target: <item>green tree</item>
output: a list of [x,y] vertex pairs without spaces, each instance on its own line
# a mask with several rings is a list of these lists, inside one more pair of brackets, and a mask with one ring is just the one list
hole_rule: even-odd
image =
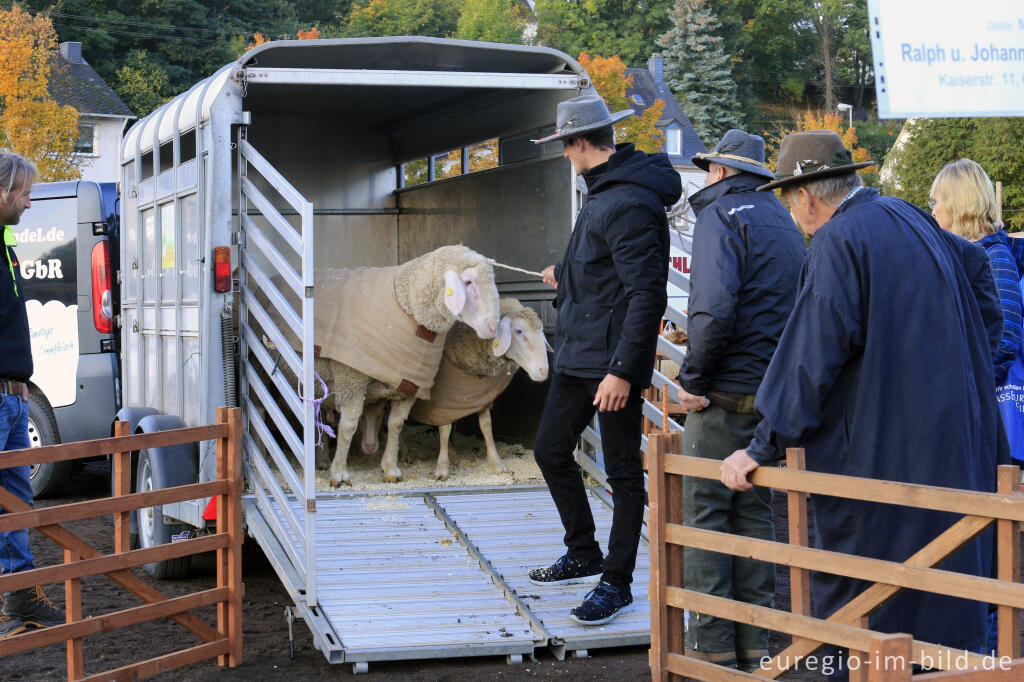
[[673,27],[658,40],[664,51],[666,81],[679,100],[681,105],[700,136],[711,147],[729,128],[742,127],[743,121],[737,111],[736,96],[737,87],[732,78],[731,59],[724,49],[723,40],[716,32],[721,26],[708,0],[677,0],[670,14]]
[[132,50],[127,56],[124,63],[116,72],[116,80],[111,84],[127,105],[140,118],[145,116],[169,100],[175,93],[170,90],[167,73],[158,65],[150,61],[144,50]]
[[969,158],[977,162],[986,170],[993,182],[1001,181],[1003,188],[1003,220],[1009,230],[1020,231],[1024,226],[1024,150],[1019,141],[1024,138],[1024,118],[952,118],[948,119],[915,119],[907,123],[908,137],[900,149],[894,148],[888,161],[892,174],[882,187],[886,192],[899,196],[919,206],[925,207],[934,178],[944,165],[960,158]]
[[521,7],[517,0],[465,0],[457,26],[457,37],[462,39],[506,43],[521,43],[524,23]]
[[570,55],[576,55],[585,51],[592,54],[614,54],[619,56],[627,66],[645,66],[650,55],[657,50],[657,38],[669,28],[668,10],[673,0],[578,0],[568,2],[564,0],[536,0],[535,11],[538,23],[537,38],[540,44],[558,49]]
[[354,37],[375,36],[418,35],[440,37],[450,37],[455,35],[459,18],[459,2],[455,0],[364,0],[356,3],[342,27],[343,35]]

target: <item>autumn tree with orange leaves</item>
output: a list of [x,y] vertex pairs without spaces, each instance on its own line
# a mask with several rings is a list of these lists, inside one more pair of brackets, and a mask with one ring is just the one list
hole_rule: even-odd
[[33,15],[15,4],[9,9],[0,11],[0,91],[0,145],[36,163],[41,181],[69,180],[79,177],[79,159],[75,154],[75,146],[79,137],[78,122],[79,114],[73,107],[59,104],[50,97],[48,87],[52,72],[57,66],[58,41],[50,19],[43,15]]
[[[855,127],[844,127],[846,118],[838,113],[807,110],[801,113],[795,113],[793,117],[794,125],[790,128],[780,127],[773,133],[768,133],[765,137],[769,168],[774,171],[777,165],[779,147],[783,138],[790,133],[814,130],[830,130],[839,134],[842,138],[847,149],[851,150],[853,161],[857,163],[870,160],[870,152],[865,148],[857,146],[858,140]],[[857,171],[862,175],[868,175],[877,172],[877,167],[873,165]]]
[[[592,58],[587,52],[581,52],[579,62],[589,75],[594,86],[611,112],[619,111],[631,108],[626,98],[626,89],[633,86],[633,78],[625,74],[625,63],[617,56],[606,58],[596,56]],[[664,142],[664,133],[654,126],[662,115],[666,103],[657,99],[642,115],[630,117],[615,125],[617,142],[631,142],[640,150],[650,153],[661,152]]]

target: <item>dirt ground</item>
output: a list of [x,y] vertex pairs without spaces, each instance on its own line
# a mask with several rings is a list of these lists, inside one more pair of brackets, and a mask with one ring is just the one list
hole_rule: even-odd
[[[295,622],[295,659],[289,657],[285,608],[289,603],[286,593],[258,545],[247,539],[244,549],[243,566],[246,591],[244,602],[244,661],[238,668],[219,668],[213,660],[151,678],[170,682],[266,680],[323,680],[354,676],[350,665],[331,665],[313,645],[310,633],[303,622]],[[586,680],[632,681],[650,679],[646,646],[593,650],[589,658],[558,661],[549,653],[541,652],[535,660],[509,666],[502,657],[371,663],[369,673],[354,679],[363,680],[394,679],[419,682],[454,680],[558,680],[571,682]],[[198,639],[171,621],[160,621],[87,638],[84,645],[85,669],[88,675],[199,644]],[[65,648],[57,645],[0,659],[0,680],[36,681],[65,679],[66,675]],[[83,580],[83,608],[87,617],[138,604],[138,600],[103,576]],[[89,464],[75,480],[64,499],[39,501],[40,506],[98,497],[105,494],[108,478],[106,464]],[[216,578],[212,554],[195,558],[193,576],[186,580],[151,582],[170,597],[212,587]],[[74,531],[103,552],[112,550],[112,520],[103,518],[69,524]],[[38,566],[62,562],[61,550],[37,533],[31,535]],[[779,572],[778,607],[788,607],[788,576]],[[49,585],[46,592],[57,604],[64,605],[62,585]],[[785,503],[776,497],[777,524],[784,526]],[[215,612],[210,608],[196,612],[208,622],[215,623]],[[787,638],[776,636],[771,643],[774,651],[782,647]],[[806,674],[785,679],[818,679]],[[149,580],[141,570],[135,573]]]

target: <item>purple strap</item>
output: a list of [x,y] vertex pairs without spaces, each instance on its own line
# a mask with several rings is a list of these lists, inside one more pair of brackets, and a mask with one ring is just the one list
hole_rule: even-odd
[[317,439],[316,446],[321,447],[324,433],[331,438],[336,438],[336,433],[330,426],[321,421],[321,404],[333,394],[329,392],[325,381],[316,373],[314,373],[315,379],[319,382],[324,394],[321,398],[308,399],[303,396],[302,387],[302,373],[300,372],[297,380],[297,384],[296,388],[298,396],[305,402],[312,402],[314,411],[314,420],[317,431]]

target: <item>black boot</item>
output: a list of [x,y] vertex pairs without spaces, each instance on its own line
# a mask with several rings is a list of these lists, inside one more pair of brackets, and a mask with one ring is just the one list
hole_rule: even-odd
[[38,628],[64,624],[66,621],[64,612],[55,605],[44,593],[41,586],[37,586],[16,591],[7,595],[4,600],[3,614],[23,621],[25,626]]
[[19,634],[26,630],[24,622],[19,618],[0,614],[0,639],[2,639]]

